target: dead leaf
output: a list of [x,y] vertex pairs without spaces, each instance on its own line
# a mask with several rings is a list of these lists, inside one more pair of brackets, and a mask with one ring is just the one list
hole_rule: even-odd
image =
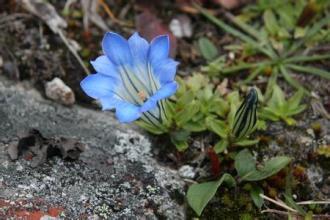
[[222,6],[226,9],[230,10],[235,9],[242,6],[246,4],[249,0],[213,0],[213,2]]
[[170,41],[170,54],[173,58],[175,56],[176,52],[177,45],[177,41],[176,37],[172,34],[168,28],[168,26],[163,23],[161,19],[157,17],[147,9],[146,8],[143,12],[136,17],[136,26],[137,30],[140,34],[142,36],[148,40],[149,41],[150,41],[155,37],[159,35],[169,35]]

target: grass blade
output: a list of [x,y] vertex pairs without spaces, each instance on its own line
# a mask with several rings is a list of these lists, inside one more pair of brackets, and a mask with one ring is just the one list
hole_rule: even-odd
[[293,70],[297,71],[298,72],[308,73],[323,77],[330,80],[330,72],[314,67],[308,66],[303,66],[292,64],[285,65]]
[[280,70],[282,74],[282,75],[287,82],[293,87],[299,90],[300,89],[301,89],[305,92],[303,93],[309,94],[309,92],[296,80],[292,77],[291,76],[287,69],[283,66],[280,66]]
[[238,71],[252,68],[263,67],[271,64],[271,62],[267,62],[251,63],[247,63],[243,62],[231,67],[225,67],[222,71],[223,74],[230,74]]
[[195,4],[195,6],[201,13],[204,16],[216,25],[225,31],[238,38],[243,41],[252,45],[260,51],[269,57],[274,58],[272,53],[267,50],[261,46],[259,42],[256,41],[247,35],[232,27],[228,25],[213,15],[207,10]]
[[289,58],[285,59],[284,63],[299,62],[309,62],[313,61],[322,60],[330,59],[330,54],[323,54],[325,55],[320,55],[304,56],[305,55],[300,56],[296,56]]
[[299,41],[291,46],[291,47],[284,55],[284,57],[288,57],[289,56],[302,46],[306,41],[307,40],[313,36],[321,30],[323,26],[329,24],[330,20],[330,14],[319,21],[308,31],[307,32],[305,36]]
[[261,73],[265,66],[263,65],[261,65],[255,69],[244,81],[243,79],[243,83],[246,84],[250,82]]

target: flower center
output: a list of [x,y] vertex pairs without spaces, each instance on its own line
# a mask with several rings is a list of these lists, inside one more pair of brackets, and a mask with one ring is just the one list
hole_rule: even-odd
[[147,97],[146,93],[143,91],[139,91],[137,95],[138,95],[138,97],[142,100],[140,101],[145,101]]

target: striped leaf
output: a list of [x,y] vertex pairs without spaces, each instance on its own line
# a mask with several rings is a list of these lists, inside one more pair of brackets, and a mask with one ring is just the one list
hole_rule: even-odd
[[237,139],[240,139],[249,135],[251,131],[252,131],[256,124],[257,120],[256,110],[257,110],[258,97],[256,89],[252,88],[238,109],[235,115],[234,121],[234,125],[232,131],[233,136]]

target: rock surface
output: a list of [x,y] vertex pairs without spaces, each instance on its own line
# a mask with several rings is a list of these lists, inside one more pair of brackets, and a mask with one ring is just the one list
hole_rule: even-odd
[[[70,108],[56,104],[41,97],[39,93],[27,84],[14,84],[0,76],[0,215],[0,219],[7,217],[25,217],[51,219],[53,217],[71,219],[185,219],[184,208],[174,196],[179,197],[183,195],[183,183],[176,171],[158,164],[151,154],[152,145],[146,136],[140,133],[129,126],[118,124],[113,118],[111,113],[90,110],[77,106]],[[31,159],[21,157],[15,161],[10,160],[7,151],[9,145],[18,141],[18,133],[32,128],[37,129],[47,137],[61,136],[77,139],[88,147],[77,161],[66,161],[58,157],[50,158],[43,164],[35,168],[31,167]]]

